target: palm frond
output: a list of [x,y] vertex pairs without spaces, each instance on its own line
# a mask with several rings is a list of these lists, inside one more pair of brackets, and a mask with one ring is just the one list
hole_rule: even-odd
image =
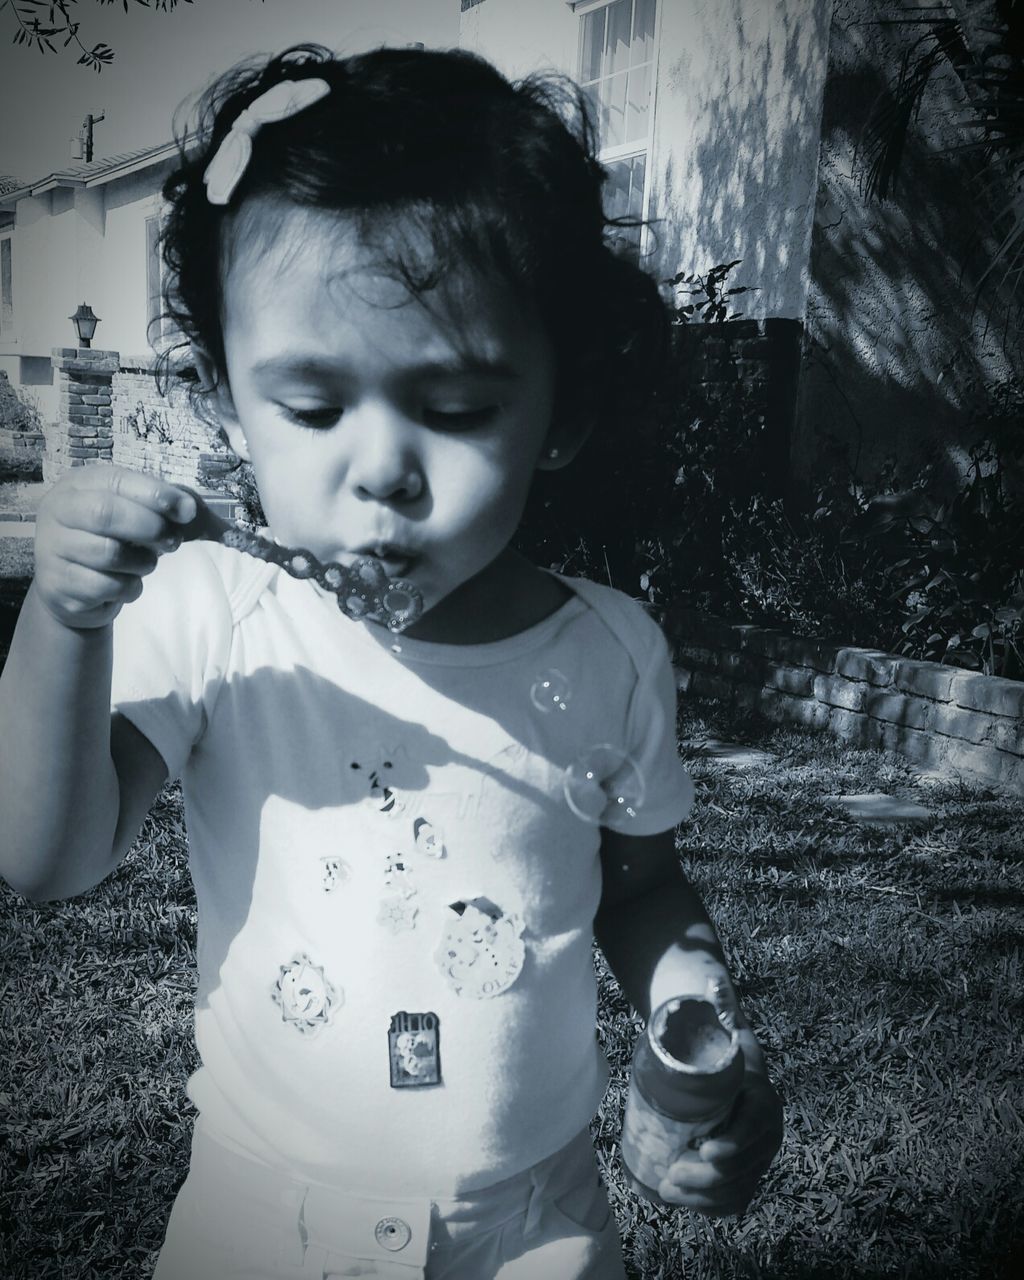
[[[976,302],[987,288],[1010,289],[1009,309],[1019,311],[1024,304],[1020,296],[1024,271],[1024,22],[1024,0],[995,0],[995,4],[965,0],[953,7],[931,8],[883,21],[885,26],[904,26],[914,36],[902,55],[895,85],[876,101],[862,133],[863,192],[868,200],[893,199],[905,159],[910,132],[931,84],[942,71],[951,68],[961,83],[964,98],[949,122],[961,133],[961,140],[943,147],[944,155],[973,158],[972,182],[979,197],[984,197],[991,232],[999,240],[976,285]],[[991,11],[993,18],[981,14],[984,7]]]

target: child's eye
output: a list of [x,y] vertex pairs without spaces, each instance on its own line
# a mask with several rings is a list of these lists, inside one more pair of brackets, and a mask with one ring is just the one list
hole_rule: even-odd
[[342,415],[342,409],[334,406],[329,406],[306,409],[295,408],[282,404],[281,409],[288,419],[302,426],[315,430],[323,430],[328,429],[334,425]]
[[481,407],[465,408],[434,408],[428,407],[423,410],[424,421],[429,425],[450,430],[465,430],[482,425],[492,420],[499,410],[499,405],[486,405]]

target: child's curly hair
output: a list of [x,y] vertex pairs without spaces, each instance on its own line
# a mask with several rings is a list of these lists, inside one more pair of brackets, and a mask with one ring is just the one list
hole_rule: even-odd
[[[170,206],[161,241],[167,269],[164,311],[186,340],[164,356],[164,371],[188,366],[187,350],[193,343],[205,351],[220,378],[226,376],[221,319],[225,234],[247,197],[259,195],[287,204],[337,211],[353,218],[361,237],[380,251],[387,268],[421,298],[453,269],[465,266],[498,273],[537,308],[554,350],[557,371],[556,414],[597,427],[616,424],[628,401],[650,389],[667,347],[667,313],[653,279],[615,248],[614,229],[636,223],[606,220],[602,203],[603,168],[596,159],[594,130],[582,92],[566,77],[539,73],[512,84],[489,63],[470,52],[387,47],[343,58],[318,45],[298,45],[273,58],[244,62],[221,77],[199,100],[197,129],[179,138],[180,164],[166,180],[162,193]],[[281,79],[325,79],[332,91],[313,105],[258,132],[244,175],[226,208],[207,201],[203,173],[240,111]],[[201,413],[208,388],[192,387],[193,404]]]

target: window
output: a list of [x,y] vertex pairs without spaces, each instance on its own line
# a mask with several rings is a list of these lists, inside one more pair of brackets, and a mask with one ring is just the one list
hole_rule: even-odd
[[13,281],[13,236],[9,233],[0,234],[0,340],[9,340],[13,338],[14,322]]
[[170,332],[171,324],[169,318],[159,319],[163,308],[162,295],[162,287],[164,276],[164,267],[160,251],[159,239],[161,228],[161,220],[159,215],[153,215],[145,219],[147,311],[147,340],[155,343]]
[[[609,217],[644,217],[647,163],[653,113],[656,0],[613,0],[584,12],[581,16],[580,82],[592,105],[599,134],[599,157],[610,173],[606,189],[606,211]],[[622,240],[639,253],[640,228],[624,230]]]

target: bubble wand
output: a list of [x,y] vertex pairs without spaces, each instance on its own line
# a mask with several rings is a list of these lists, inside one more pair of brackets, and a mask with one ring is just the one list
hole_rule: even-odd
[[208,540],[247,554],[261,561],[276,564],[290,576],[300,580],[313,579],[323,588],[336,596],[339,609],[347,616],[356,620],[380,623],[394,633],[399,633],[415,622],[423,613],[423,599],[418,589],[406,580],[389,578],[382,564],[373,557],[363,555],[347,566],[337,562],[322,563],[311,551],[281,545],[263,535],[234,524],[219,516],[193,491],[187,490],[196,501],[196,516],[182,528],[183,541]]

